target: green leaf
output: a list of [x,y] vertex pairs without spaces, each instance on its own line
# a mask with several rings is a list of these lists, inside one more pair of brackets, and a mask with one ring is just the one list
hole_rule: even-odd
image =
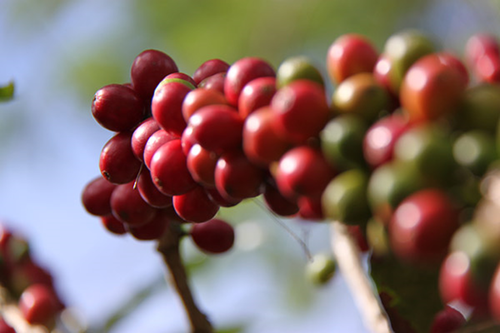
[[216,331],[216,333],[240,333],[244,332],[245,328],[245,325],[237,325],[239,326],[224,328]]
[[406,265],[396,258],[389,256],[381,258],[371,259],[371,275],[381,296],[383,304],[391,321],[395,333],[403,332],[406,333],[413,331],[417,333],[425,333],[429,332],[435,314],[443,308],[438,289],[438,278],[439,270],[435,268],[418,268],[414,266]]
[[7,101],[13,98],[14,92],[14,82],[12,81],[7,84],[8,85],[0,86],[0,102]]

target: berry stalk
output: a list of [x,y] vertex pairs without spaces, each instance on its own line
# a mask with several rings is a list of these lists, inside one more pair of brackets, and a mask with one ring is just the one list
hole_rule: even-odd
[[186,270],[181,258],[179,248],[180,241],[184,233],[178,223],[169,223],[168,227],[160,239],[157,246],[157,250],[162,256],[163,260],[167,267],[170,275],[170,279],[183,304],[190,323],[192,333],[212,333],[213,329],[211,324],[204,313],[199,309],[195,301],[190,287],[188,282],[188,278]]

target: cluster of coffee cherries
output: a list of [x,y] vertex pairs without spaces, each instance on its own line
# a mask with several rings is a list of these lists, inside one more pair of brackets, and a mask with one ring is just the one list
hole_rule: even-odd
[[394,255],[405,264],[439,268],[444,316],[458,317],[444,305],[457,301],[500,320],[500,273],[494,274],[500,258],[498,248],[500,233],[491,231],[491,223],[482,223],[476,208],[482,201],[482,184],[498,157],[497,131],[500,115],[500,51],[495,37],[485,34],[473,35],[467,43],[463,57],[439,49],[429,37],[415,30],[401,31],[388,38],[381,53],[364,35],[344,34],[333,42],[326,57],[326,73],[334,87],[332,92],[319,69],[305,56],[286,58],[276,69],[262,58],[246,57],[229,64],[219,59],[211,59],[200,65],[192,75],[180,72],[171,56],[157,50],[146,50],[136,57],[131,68],[130,83],[106,85],[95,93],[91,112],[98,123],[115,134],[104,146],[98,163],[102,174],[87,185],[82,196],[84,205],[91,214],[100,216],[105,227],[115,234],[129,233],[138,239],[158,239],[170,221],[193,224],[189,234],[202,250],[214,253],[226,252],[234,242],[234,228],[216,217],[220,207],[232,207],[245,200],[260,196],[272,214],[284,217],[298,217],[311,221],[336,220],[346,223],[364,251],[370,249],[374,256]]
[[[52,275],[35,260],[30,252],[29,244],[24,237],[12,231],[3,221],[0,225],[0,284],[2,288],[3,306],[7,304],[13,304],[17,306],[23,319],[30,325],[40,325],[49,330],[53,329],[56,325],[58,315],[65,307],[59,296],[54,284]],[[2,316],[0,320],[0,332],[11,333],[17,332],[9,323],[9,319]]]

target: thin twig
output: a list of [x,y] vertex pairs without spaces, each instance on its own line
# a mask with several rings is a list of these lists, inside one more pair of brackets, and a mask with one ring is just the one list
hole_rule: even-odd
[[211,324],[204,313],[202,313],[196,304],[189,285],[186,271],[180,255],[179,245],[183,232],[178,224],[174,223],[170,223],[166,231],[158,243],[157,250],[161,255],[170,273],[170,279],[185,308],[191,328],[191,333],[212,333],[213,329]]
[[385,311],[376,295],[372,284],[361,264],[360,253],[358,247],[348,232],[346,226],[339,222],[332,222],[332,249],[337,260],[339,268],[344,277],[364,321],[366,327],[374,333],[391,333],[393,332]]

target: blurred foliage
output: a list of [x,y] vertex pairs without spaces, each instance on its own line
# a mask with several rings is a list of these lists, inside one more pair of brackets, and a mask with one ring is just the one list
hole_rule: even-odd
[[10,81],[8,84],[0,86],[0,102],[4,102],[9,100],[13,98],[14,94],[14,82]]

